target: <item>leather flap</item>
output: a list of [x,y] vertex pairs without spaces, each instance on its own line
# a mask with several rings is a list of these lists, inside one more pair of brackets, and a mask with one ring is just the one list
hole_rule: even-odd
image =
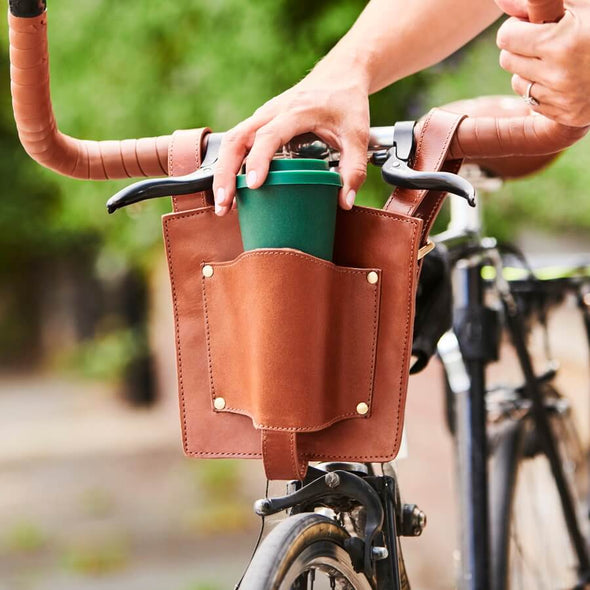
[[217,412],[228,412],[250,416],[256,429],[298,432],[320,430],[344,419],[363,419],[370,416],[373,392],[381,278],[381,270],[340,267],[291,248],[247,251],[230,262],[204,262],[201,269],[212,409]]

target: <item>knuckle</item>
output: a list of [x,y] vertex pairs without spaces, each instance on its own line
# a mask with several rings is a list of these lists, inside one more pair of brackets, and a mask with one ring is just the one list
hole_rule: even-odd
[[567,73],[560,68],[554,68],[549,75],[550,85],[554,90],[563,91],[567,92],[569,85],[569,79]]
[[276,130],[273,125],[269,124],[262,127],[255,132],[256,141],[261,140],[267,141],[272,138],[276,135]]
[[363,183],[367,176],[367,170],[365,165],[358,163],[351,167],[351,168],[348,172],[348,177],[353,181],[357,183]]
[[224,146],[228,146],[233,147],[242,142],[243,135],[240,130],[238,125],[225,133],[223,140]]
[[588,124],[588,119],[585,115],[585,110],[583,104],[578,104],[573,107],[569,112],[571,119],[571,125],[576,127],[580,127],[584,126]]

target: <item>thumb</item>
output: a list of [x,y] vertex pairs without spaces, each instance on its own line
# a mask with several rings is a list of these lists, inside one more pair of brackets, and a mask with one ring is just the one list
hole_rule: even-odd
[[523,19],[528,19],[528,11],[527,0],[495,0],[496,3],[503,12],[511,16]]

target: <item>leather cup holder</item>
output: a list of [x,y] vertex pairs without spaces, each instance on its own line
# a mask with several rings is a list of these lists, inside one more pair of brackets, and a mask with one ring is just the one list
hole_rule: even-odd
[[247,415],[256,429],[295,432],[314,432],[346,419],[363,419],[370,416],[374,379],[379,311],[381,272],[377,269],[361,269],[341,267],[293,249],[265,249],[245,252],[229,262],[204,262],[201,267],[201,281],[206,331],[209,378],[212,411]]

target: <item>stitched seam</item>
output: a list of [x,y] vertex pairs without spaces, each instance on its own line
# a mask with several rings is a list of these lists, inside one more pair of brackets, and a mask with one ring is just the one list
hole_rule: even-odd
[[169,266],[173,303],[174,319],[178,366],[178,382],[179,394],[182,418],[182,435],[183,447],[186,453],[188,453],[187,416],[184,392],[183,370],[180,335],[179,316],[177,300],[177,295],[174,274],[174,266],[172,254],[168,224],[168,220],[164,218],[164,230],[167,255]]
[[208,207],[195,210],[185,213],[174,213],[165,215],[164,217],[169,223],[173,223],[179,220],[199,216],[197,215],[207,214],[208,212],[213,210],[213,206],[208,206]]
[[274,426],[258,423],[254,419],[249,410],[227,406],[222,410],[216,410],[216,413],[237,413],[241,415],[244,415],[251,419],[255,428],[259,430],[264,430],[284,432],[317,432],[329,427],[338,422],[348,418],[367,418],[367,416],[362,416],[355,412],[344,413],[337,416],[322,424],[306,427],[302,426],[286,427]]
[[[178,350],[178,365],[180,398],[183,422],[183,444],[186,455],[196,457],[203,456],[222,457],[220,456],[259,458],[263,455],[259,452],[226,452],[204,451],[189,451],[188,446],[188,439],[186,431],[187,416],[182,373],[182,362],[179,331],[178,310],[171,253],[169,231],[169,224],[177,220],[193,217],[207,213],[211,206],[201,210],[178,214],[172,214],[164,218],[166,242],[170,267],[175,323],[176,339]],[[381,217],[394,218],[401,222],[408,223],[414,226],[414,230],[412,234],[412,253],[415,248],[415,231],[420,221],[414,218],[407,218],[379,210],[365,209],[355,209],[357,214],[374,215]],[[376,459],[384,455],[344,455],[331,455],[329,457],[347,459]],[[398,401],[398,430],[391,453],[395,453],[400,438],[399,425],[399,411],[401,403],[401,395]],[[405,344],[407,348],[410,303],[409,301],[406,322]],[[301,458],[320,458],[321,455],[301,453]],[[413,266],[413,261],[410,257],[410,270]],[[404,364],[407,359],[407,349],[404,358]]]
[[[396,415],[396,433],[392,452],[396,452],[399,447],[401,435],[400,422],[402,417],[401,415],[402,401],[407,396],[407,391],[403,392],[403,384],[404,378],[407,378],[408,362],[408,357],[409,349],[408,344],[410,321],[412,301],[413,296],[411,293],[407,298],[406,319],[403,350],[402,369],[400,372],[400,378],[398,392],[399,392]],[[410,288],[413,285],[415,256],[414,255],[416,247],[416,238],[417,232],[413,231],[412,236],[411,247],[408,262],[408,279]]]
[[328,458],[331,460],[342,459],[348,459],[356,461],[369,460],[377,460],[383,457],[387,457],[386,461],[396,456],[395,449],[386,454],[358,455],[354,454],[342,455],[330,454],[326,455],[314,453],[305,453],[300,456],[307,460],[324,460]]
[[187,451],[184,453],[188,456],[201,457],[199,456],[224,457],[242,457],[258,459],[262,458],[262,453],[235,452],[221,452],[199,451]]
[[[175,161],[174,154],[176,134],[177,133],[173,133],[169,148],[168,157],[168,164],[169,176],[176,176],[175,171],[174,165]],[[173,196],[172,199],[173,210],[176,211],[178,210],[177,202],[177,198]]]
[[263,430],[262,433],[262,442],[261,440],[262,448],[262,455],[263,463],[265,468],[265,472],[267,467],[270,469],[269,458],[267,452],[267,439],[266,434]]
[[[443,149],[440,153],[435,167],[437,171],[441,169],[450,148],[450,142],[459,124],[465,117],[458,114],[454,119],[452,124],[449,129],[443,144]],[[435,205],[431,210],[424,228],[423,242],[426,238],[429,231],[429,224],[440,203],[440,199],[444,198],[445,193],[442,193]],[[415,214],[425,202],[429,192],[427,192],[414,212]]]
[[232,261],[222,262],[210,262],[209,264],[215,268],[219,269],[230,268],[240,264],[241,261],[249,258],[263,256],[289,256],[301,259],[317,265],[322,266],[341,274],[359,274],[364,275],[369,272],[374,271],[379,271],[379,269],[372,268],[362,269],[357,269],[339,266],[327,261],[319,259],[310,255],[291,250],[268,249],[243,252]]
[[[427,130],[430,125],[434,111],[431,111],[428,115],[422,128],[418,142],[417,153],[421,152],[423,147],[424,139]],[[414,193],[414,197],[411,202],[410,213],[415,210],[415,206],[417,201],[421,202],[426,194],[427,191],[421,190],[423,191],[417,191]]]
[[429,215],[425,222],[423,230],[423,242],[427,237],[430,230],[430,225],[433,218],[436,214],[443,200],[445,199],[446,193],[441,193],[437,199],[432,209],[431,210]]
[[[339,421],[350,418],[367,419],[370,415],[361,415],[354,411],[342,413],[319,425],[284,427],[269,425],[257,422],[249,409],[227,406],[222,410],[212,410],[216,413],[238,413],[251,419],[255,429],[288,432],[315,432],[325,429]],[[373,315],[373,327],[371,361],[371,367],[369,373],[369,383],[368,402],[370,408],[373,399],[378,323],[378,296],[380,292],[380,288],[382,273],[381,269],[374,269],[379,275],[379,279],[376,285],[371,285],[374,294]],[[206,328],[207,350],[209,378],[212,400],[216,397],[213,373],[213,364],[211,348],[211,333],[206,292],[206,277],[201,280],[204,305],[204,312]],[[214,268],[229,268],[246,256],[257,256],[271,254],[282,254],[293,255],[320,264],[324,265],[323,261],[293,252],[258,251],[242,253],[235,261],[227,264],[219,262]],[[328,263],[324,264],[330,269],[352,274],[365,274],[371,270],[350,270]]]
[[[414,225],[417,223],[416,218],[398,214],[379,209],[355,207],[355,210],[346,214],[370,215],[389,219],[393,219],[397,221]],[[176,221],[207,213],[209,210],[213,210],[213,206],[207,205],[206,207],[188,212],[180,212],[169,214],[164,217],[172,223]]]
[[[206,333],[206,345],[207,351],[208,371],[210,390],[210,400],[213,407],[214,407],[214,400],[216,396],[213,372],[213,362],[211,350],[211,336],[208,312],[208,304],[206,292],[206,278],[201,274],[202,277],[201,282],[202,294],[204,306],[204,314]],[[201,268],[204,267],[202,263]]]
[[[195,161],[196,169],[200,168],[201,164],[201,160],[200,151],[201,143],[205,134],[201,132],[195,144]],[[203,191],[199,192],[194,195],[199,198],[203,207],[207,205],[206,197],[206,193]]]
[[300,470],[297,468],[296,451],[295,433],[291,433],[289,437],[290,456],[291,462],[291,466],[293,470],[293,473],[298,474]]
[[378,337],[378,328],[379,304],[380,300],[379,296],[381,288],[382,276],[381,272],[378,283],[375,285],[374,294],[373,328],[373,340],[371,356],[371,368],[369,378],[369,392],[368,396],[369,412],[367,418],[372,415],[372,406],[374,391],[374,385],[376,361],[376,352]]
[[384,209],[367,208],[355,207],[352,211],[346,214],[362,214],[375,216],[390,219],[394,219],[400,222],[414,224],[415,220],[414,218],[406,215],[390,212]]

